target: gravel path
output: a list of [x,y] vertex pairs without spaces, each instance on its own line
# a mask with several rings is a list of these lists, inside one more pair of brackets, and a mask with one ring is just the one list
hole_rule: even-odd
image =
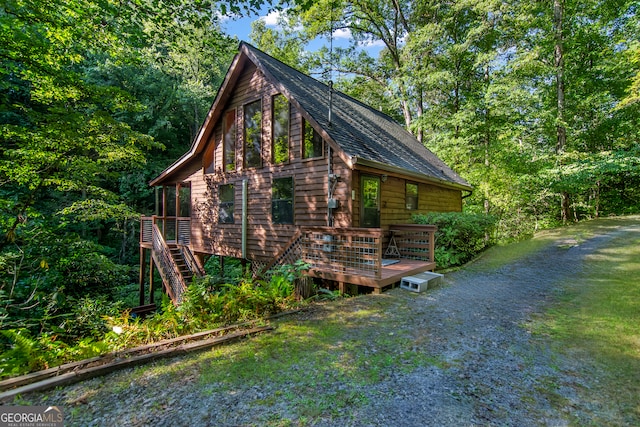
[[[442,286],[419,295],[396,288],[380,296],[363,296],[341,304],[346,311],[360,309],[378,298],[385,298],[392,303],[376,326],[380,335],[402,333],[410,336],[421,354],[432,355],[434,363],[422,365],[414,370],[390,369],[381,380],[367,385],[348,385],[350,392],[357,391],[364,398],[336,413],[301,419],[284,397],[269,405],[265,404],[265,396],[285,396],[296,392],[295,384],[272,386],[250,381],[236,388],[219,391],[214,387],[203,386],[199,377],[203,364],[197,361],[200,355],[158,363],[178,371],[170,382],[161,376],[141,368],[117,373],[53,391],[23,397],[22,403],[63,405],[68,425],[168,426],[303,425],[334,426],[371,426],[568,425],[567,419],[588,425],[592,411],[605,412],[599,403],[585,403],[576,393],[576,389],[588,388],[593,377],[550,348],[544,337],[532,336],[524,326],[562,290],[561,283],[577,276],[585,266],[585,256],[605,247],[620,233],[640,233],[640,227],[629,225],[589,239],[581,243],[558,241],[527,258],[487,271],[477,265],[446,275]],[[307,313],[307,318],[320,319],[333,309],[331,303]],[[317,393],[328,393],[327,387],[343,388],[348,386],[336,380],[320,384]],[[561,399],[563,410],[559,413],[552,399]]]

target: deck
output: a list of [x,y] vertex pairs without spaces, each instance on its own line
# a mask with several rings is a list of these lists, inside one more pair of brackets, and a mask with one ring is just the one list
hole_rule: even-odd
[[[313,277],[336,282],[341,291],[345,291],[348,284],[372,288],[374,293],[380,293],[385,287],[400,282],[402,278],[433,270],[437,267],[434,260],[436,227],[432,225],[399,224],[389,226],[388,230],[383,229],[318,227],[301,227],[287,244],[282,247],[278,255],[268,260],[250,259],[255,276],[263,276],[274,265],[291,264],[303,259],[310,267],[308,274]],[[183,280],[175,280],[175,284],[170,285],[170,277],[177,276],[178,266],[170,262],[169,256],[159,257],[170,249],[160,250],[169,244],[189,248],[191,231],[189,218],[172,217],[168,218],[146,217],[141,220],[140,244],[141,254],[140,287],[143,296],[144,250],[152,250],[153,260],[160,269],[166,289],[175,291],[174,301],[179,301],[180,290],[187,287]],[[153,266],[149,269],[152,275]]]
[[[435,270],[436,265],[434,258],[436,226],[424,225],[403,224],[390,226],[388,231],[380,229],[314,227],[302,227],[299,234],[295,237],[279,259],[274,260],[275,263],[293,263],[300,258],[310,265],[309,276],[337,282],[341,290],[345,290],[347,284],[373,288],[374,293],[380,293],[383,288],[398,282],[404,277]],[[395,261],[390,266],[384,261]]]
[[373,288],[374,293],[381,293],[383,288],[400,282],[403,277],[410,276],[429,271],[433,271],[436,266],[435,262],[406,259],[400,259],[397,263],[387,266],[381,267],[380,273],[380,277],[369,277],[361,275],[358,271],[339,273],[312,269],[309,274],[311,276],[335,281],[341,284],[341,290],[343,290],[344,284],[350,284]]

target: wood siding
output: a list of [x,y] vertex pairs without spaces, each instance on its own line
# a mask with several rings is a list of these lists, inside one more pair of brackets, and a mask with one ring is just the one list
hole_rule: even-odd
[[[418,182],[415,178],[387,175],[386,181],[381,183],[380,227],[386,229],[392,224],[413,223],[412,215],[420,213],[462,211],[462,204],[461,191],[442,187],[423,182]],[[361,175],[382,176],[381,171],[369,170],[364,170],[353,173],[352,186],[355,191],[355,199],[352,203],[353,207],[353,223],[356,228],[360,226],[361,197],[360,190],[360,179]],[[418,210],[406,210],[405,186],[406,182],[418,184]]]
[[[192,209],[192,225],[191,248],[195,252],[237,257],[242,257],[242,230],[243,180],[247,182],[248,203],[247,216],[247,259],[267,259],[274,256],[291,238],[299,226],[326,226],[328,221],[328,164],[326,143],[323,157],[314,159],[302,159],[302,115],[291,105],[289,142],[290,146],[289,163],[272,165],[271,138],[272,97],[280,92],[267,81],[250,62],[239,78],[224,111],[236,109],[236,171],[223,173],[223,148],[222,119],[216,123],[209,144],[215,144],[214,155],[214,173],[205,174],[202,155],[189,165],[189,172],[182,175],[182,181],[191,181]],[[243,169],[243,106],[258,99],[262,100],[262,167]],[[271,217],[271,187],[273,178],[294,177],[294,224],[273,224]],[[346,227],[351,226],[351,171],[336,153],[332,151],[332,172],[342,176],[335,188],[334,197],[339,199],[340,207],[334,211],[334,226]],[[219,224],[219,208],[218,187],[224,184],[234,184],[234,224]]]
[[[242,258],[242,231],[243,181],[246,181],[248,198],[246,244],[247,258],[254,260],[267,260],[276,255],[301,227],[328,226],[328,214],[329,170],[340,177],[334,189],[333,197],[339,202],[339,208],[332,210],[334,227],[360,227],[360,179],[362,174],[382,176],[384,172],[374,169],[351,170],[335,150],[331,150],[331,163],[327,157],[327,141],[322,158],[302,159],[303,118],[301,112],[291,105],[289,141],[290,150],[288,162],[275,165],[272,161],[272,99],[280,91],[268,82],[251,62],[247,62],[234,87],[233,92],[221,109],[203,153],[210,153],[213,144],[213,167],[204,171],[212,155],[199,154],[180,168],[174,182],[191,182],[192,212],[191,248],[194,252]],[[386,229],[391,224],[410,223],[412,214],[431,211],[462,211],[461,191],[441,187],[396,174],[381,182],[381,227]],[[243,136],[244,105],[261,99],[262,105],[262,167],[243,169]],[[271,195],[272,179],[292,176],[294,184],[294,224],[274,224],[271,217]],[[224,171],[222,120],[226,112],[233,109],[236,113],[235,171]],[[219,223],[219,185],[234,184],[234,223]],[[418,183],[418,210],[406,210],[405,181]]]

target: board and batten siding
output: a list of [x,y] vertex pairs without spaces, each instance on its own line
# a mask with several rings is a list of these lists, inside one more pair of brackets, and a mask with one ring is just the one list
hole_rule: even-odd
[[[266,80],[253,64],[248,63],[238,79],[233,93],[214,127],[209,144],[215,144],[213,173],[204,173],[203,155],[199,156],[194,163],[200,164],[197,169],[190,167],[191,174],[183,180],[191,182],[192,193],[192,250],[201,253],[238,257],[242,257],[242,194],[243,180],[247,182],[248,203],[247,216],[247,258],[268,260],[278,253],[296,232],[299,226],[326,226],[328,219],[328,161],[325,148],[323,157],[312,159],[302,159],[302,114],[291,105],[289,140],[290,148],[289,162],[277,165],[272,164],[271,155],[272,150],[271,103],[278,90]],[[243,169],[243,106],[259,99],[262,103],[262,167]],[[271,217],[271,195],[272,179],[292,177],[294,182],[294,224],[274,224]],[[335,197],[340,199],[340,208],[334,211],[335,226],[351,226],[350,170],[332,149],[332,169],[342,177],[335,189]],[[232,109],[236,110],[236,170],[232,172],[223,172],[223,146],[222,121],[225,113]],[[219,207],[218,187],[225,184],[234,184],[234,224],[218,223]]]

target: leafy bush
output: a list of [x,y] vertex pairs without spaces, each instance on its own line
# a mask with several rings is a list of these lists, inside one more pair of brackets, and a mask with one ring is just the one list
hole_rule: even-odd
[[64,330],[65,337],[73,341],[80,340],[84,338],[101,339],[109,329],[104,317],[116,315],[124,310],[122,304],[118,302],[109,302],[103,297],[93,298],[85,297],[73,302],[72,316],[61,325]]
[[108,316],[107,321],[113,331],[117,329],[118,333],[108,332],[106,339],[113,348],[121,348],[173,337],[240,321],[255,319],[289,309],[296,306],[295,282],[309,266],[302,263],[298,263],[292,266],[288,265],[273,269],[268,280],[253,280],[249,275],[242,278],[236,283],[227,283],[219,284],[219,277],[208,275],[202,278],[196,278],[183,295],[183,301],[177,308],[168,299],[164,299],[162,310],[144,320],[130,318],[127,313],[119,316]]
[[0,360],[0,377],[19,375],[29,372],[48,368],[51,357],[48,353],[43,352],[39,342],[31,338],[27,330],[16,330],[10,329],[0,331],[3,338],[3,346],[6,350],[1,353]]
[[71,297],[64,302],[73,308],[69,313],[56,313],[58,302],[48,315],[48,330],[33,339],[27,329],[9,329],[0,331],[0,377],[17,375],[125,348],[191,333],[238,321],[255,319],[294,307],[298,304],[295,294],[295,282],[308,267],[303,262],[292,266],[277,267],[266,280],[254,280],[247,275],[236,284],[218,284],[219,278],[211,276],[195,280],[187,289],[181,305],[176,307],[165,295],[161,311],[145,319],[131,317],[128,310],[123,311],[120,304],[109,302],[106,297],[76,299]]
[[435,249],[435,259],[439,268],[447,268],[463,264],[488,247],[492,242],[492,235],[496,222],[495,218],[489,215],[452,212],[442,213],[435,212],[424,214],[413,215],[413,221],[418,224],[429,224],[437,226]]

